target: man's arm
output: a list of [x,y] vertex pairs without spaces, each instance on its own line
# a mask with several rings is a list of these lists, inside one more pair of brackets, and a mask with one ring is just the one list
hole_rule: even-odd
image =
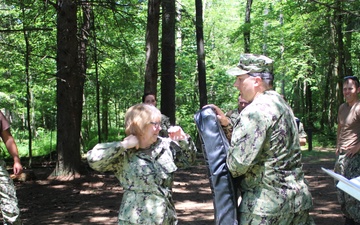
[[335,154],[336,152],[336,155],[340,154],[339,139],[341,127],[340,123],[338,123],[337,132],[337,139],[336,150]]
[[21,174],[23,169],[21,164],[18,152],[17,146],[13,137],[11,134],[9,129],[8,129],[1,132],[1,138],[2,138],[7,149],[9,153],[12,157],[14,161],[13,170],[14,174],[17,175]]

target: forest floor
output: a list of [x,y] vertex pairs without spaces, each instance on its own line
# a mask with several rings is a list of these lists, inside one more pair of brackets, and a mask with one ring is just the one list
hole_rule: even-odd
[[[48,175],[53,171],[54,167],[49,163],[37,168],[30,169],[35,175],[32,180],[22,182],[15,181],[16,188],[23,221],[25,225],[57,224],[76,225],[105,224],[116,224],[118,210],[123,192],[116,178],[110,173],[103,174],[92,171],[87,175],[71,181],[61,181],[48,179]],[[206,168],[202,155],[198,156],[198,165],[190,169],[177,171],[173,190],[173,194],[180,225],[197,225],[214,224],[212,197]],[[333,149],[316,149],[310,154],[304,154],[303,161],[303,166],[310,188],[313,197],[314,207],[311,213],[317,225],[342,225],[344,222],[336,196],[336,192],[333,179],[322,171],[321,167],[333,169],[335,157]]]

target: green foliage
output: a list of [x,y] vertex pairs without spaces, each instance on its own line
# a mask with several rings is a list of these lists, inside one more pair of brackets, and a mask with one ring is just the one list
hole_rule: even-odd
[[[48,155],[56,150],[56,132],[54,131],[48,131],[42,128],[39,128],[36,132],[37,134],[35,138],[33,139],[32,144],[33,148],[32,149],[32,155],[35,156],[44,156]],[[16,130],[12,130],[12,134],[14,138],[18,148],[20,158],[21,157],[29,157],[29,149],[28,147],[29,143],[28,138],[28,134],[24,131],[18,129]],[[0,154],[4,156],[5,158],[9,158],[10,156],[4,144],[1,144],[0,147],[1,152]]]
[[[275,87],[277,91],[285,95],[297,116],[301,117],[305,125],[313,127],[314,145],[333,146],[335,141],[335,126],[337,109],[339,104],[339,78],[337,74],[338,62],[336,57],[340,51],[334,25],[337,14],[329,1],[324,1],[320,4],[312,1],[253,1],[250,24],[244,24],[246,0],[230,1],[211,0],[204,2],[203,10],[207,93],[208,103],[216,104],[225,111],[235,108],[238,91],[233,86],[234,78],[226,75],[225,71],[238,63],[239,54],[244,51],[244,31],[251,31],[251,52],[265,54],[274,59]],[[33,148],[33,155],[44,155],[55,149],[56,113],[56,10],[48,1],[20,1],[8,0],[0,2],[0,71],[1,79],[0,85],[0,108],[5,109],[12,115],[12,128],[18,141],[19,148],[23,156],[28,155],[27,104],[29,99],[31,124],[34,133]],[[123,136],[123,116],[127,108],[139,102],[143,93],[145,61],[145,34],[147,18],[147,2],[134,0],[113,2],[105,0],[100,2],[91,2],[94,16],[94,26],[87,41],[87,71],[84,94],[82,134],[84,151],[91,149],[98,141],[98,128],[97,114],[99,110],[100,126],[106,120],[108,124],[108,141],[122,140]],[[198,90],[195,18],[195,10],[194,1],[186,0],[178,3],[176,61],[176,111],[177,123],[195,138],[196,130],[192,117],[200,107]],[[355,76],[360,74],[360,63],[358,59],[360,52],[359,16],[360,6],[359,1],[342,1],[341,5],[344,18],[342,22],[343,40],[345,45],[343,49],[348,51],[352,59],[347,65]],[[78,27],[81,27],[83,13],[78,6]],[[305,101],[305,94],[311,89],[311,103]],[[29,83],[30,97],[26,91],[25,81]],[[29,60],[29,68],[25,67],[26,58]],[[25,37],[30,41],[26,47]],[[27,46],[30,54],[25,55]],[[158,90],[161,85],[159,76]]]

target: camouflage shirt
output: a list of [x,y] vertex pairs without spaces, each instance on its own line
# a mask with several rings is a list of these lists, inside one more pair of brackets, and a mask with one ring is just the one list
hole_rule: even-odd
[[240,213],[248,213],[262,216],[273,215],[279,215],[289,213],[294,213],[312,208],[312,198],[304,179],[301,161],[301,154],[298,134],[294,116],[291,109],[280,95],[273,91],[267,91],[256,97],[242,112],[233,130],[231,145],[228,152],[227,163],[229,169],[234,177],[240,177],[240,188],[242,192],[242,199],[240,207]]
[[238,118],[240,114],[238,109],[236,109],[228,111],[225,115],[230,121],[229,125],[225,126],[222,127],[227,138],[229,142],[230,143],[231,143],[231,139],[233,128],[234,127],[236,122],[237,122],[237,118]]
[[159,133],[159,136],[162,137],[168,137],[168,129],[169,129],[171,125],[170,126],[170,121],[169,117],[165,116],[167,115],[162,114],[161,117],[161,129]]
[[113,171],[120,182],[120,184],[124,189],[124,193],[118,216],[119,224],[177,224],[177,221],[172,196],[173,173],[177,170],[178,166],[186,167],[195,161],[196,149],[191,139],[175,142],[168,138],[161,138],[159,137],[157,141],[147,149],[124,149],[119,142],[97,144],[87,155],[88,163],[92,169],[103,172],[108,171]]

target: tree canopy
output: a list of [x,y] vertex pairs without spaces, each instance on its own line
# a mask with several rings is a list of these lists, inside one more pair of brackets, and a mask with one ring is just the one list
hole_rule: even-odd
[[[360,1],[340,0],[280,1],[276,0],[252,2],[250,18],[246,18],[247,0],[229,1],[210,0],[204,1],[202,6],[204,57],[206,72],[207,102],[219,105],[225,111],[236,107],[237,90],[232,86],[234,81],[224,73],[227,69],[237,64],[239,54],[248,49],[253,53],[264,54],[275,60],[275,90],[284,95],[293,108],[295,115],[301,119],[307,129],[312,129],[313,133],[330,137],[325,139],[334,145],[338,106],[343,102],[341,87],[343,76],[360,74]],[[72,1],[76,6],[77,39],[86,42],[86,64],[82,97],[82,107],[80,132],[81,151],[85,152],[96,144],[101,134],[101,141],[119,140],[124,136],[123,127],[123,114],[128,107],[140,102],[144,89],[146,62],[146,52],[147,2],[139,0],[115,1],[109,0]],[[12,126],[17,132],[17,137],[24,140],[24,145],[29,145],[28,139],[35,139],[34,151],[36,155],[39,147],[36,142],[43,134],[56,132],[60,125],[58,119],[57,84],[59,80],[57,63],[62,59],[56,57],[59,49],[57,38],[59,5],[64,1],[53,1],[6,0],[0,2],[0,58],[0,73],[2,77],[0,96],[1,108],[6,110],[11,117]],[[196,132],[192,116],[200,107],[198,76],[195,1],[182,0],[176,2],[175,31],[175,92],[176,122],[195,138]],[[166,95],[167,88],[161,88],[161,75],[166,63],[158,73],[157,86],[158,97]],[[86,19],[85,4],[91,14],[89,30],[84,30],[83,26]],[[164,41],[159,28],[159,42]],[[160,49],[158,65],[162,56],[161,52],[167,49]],[[28,156],[29,152],[25,151],[23,156]],[[166,102],[162,102],[162,107],[166,107]],[[57,144],[51,141],[52,147]]]

